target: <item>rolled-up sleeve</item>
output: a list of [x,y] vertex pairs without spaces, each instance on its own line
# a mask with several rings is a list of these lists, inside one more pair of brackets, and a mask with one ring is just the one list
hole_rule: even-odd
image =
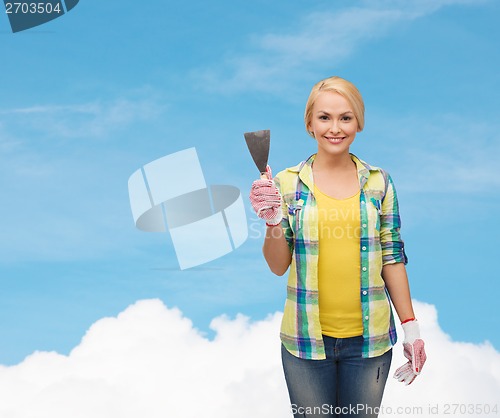
[[281,198],[282,216],[281,224],[285,238],[289,247],[291,253],[293,253],[294,243],[293,231],[290,225],[288,215],[288,207],[285,202],[283,198],[283,194],[280,180],[278,175],[273,180],[280,193]]
[[399,213],[399,209],[396,191],[391,176],[386,173],[387,183],[387,189],[382,204],[380,219],[380,236],[382,252],[382,259],[383,265],[403,262],[402,263],[407,264],[408,260],[405,252],[404,245],[400,232],[401,222]]

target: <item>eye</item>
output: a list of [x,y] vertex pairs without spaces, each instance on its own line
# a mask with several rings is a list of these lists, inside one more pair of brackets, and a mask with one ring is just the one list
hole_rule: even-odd
[[324,115],[320,115],[319,118],[321,120],[327,120],[329,119],[328,116]]
[[353,119],[351,118],[353,117],[349,116],[346,115],[342,117],[341,120],[346,121],[350,121]]

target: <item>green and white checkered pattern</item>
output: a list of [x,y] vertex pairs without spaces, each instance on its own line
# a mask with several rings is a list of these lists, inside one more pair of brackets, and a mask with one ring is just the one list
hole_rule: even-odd
[[[315,154],[303,162],[279,173],[274,179],[283,199],[283,214],[282,225],[288,244],[293,255],[288,277],[287,294],[280,335],[283,345],[295,356],[306,359],[325,359],[325,354],[319,317],[318,292],[318,257],[319,251],[318,212],[315,198],[313,194],[314,187],[312,167]],[[360,246],[360,291],[363,320],[363,357],[376,357],[388,351],[396,341],[396,334],[393,315],[387,290],[381,275],[383,265],[401,262],[408,263],[400,235],[400,220],[396,192],[391,177],[380,168],[372,166],[350,154],[357,167],[361,191],[360,196],[361,233]]]

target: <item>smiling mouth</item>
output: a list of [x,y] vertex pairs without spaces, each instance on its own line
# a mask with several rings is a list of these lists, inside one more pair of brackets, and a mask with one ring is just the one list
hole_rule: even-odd
[[325,137],[329,143],[336,144],[342,143],[345,138],[346,137],[326,137],[325,135]]

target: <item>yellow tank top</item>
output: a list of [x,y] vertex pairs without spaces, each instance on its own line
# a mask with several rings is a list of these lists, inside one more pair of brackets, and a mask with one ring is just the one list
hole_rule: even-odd
[[345,338],[363,335],[362,316],[360,294],[360,223],[359,192],[354,196],[344,199],[335,199],[323,193],[315,186],[314,193],[318,208],[319,248],[318,273],[319,305],[320,321],[323,334],[338,338]]

